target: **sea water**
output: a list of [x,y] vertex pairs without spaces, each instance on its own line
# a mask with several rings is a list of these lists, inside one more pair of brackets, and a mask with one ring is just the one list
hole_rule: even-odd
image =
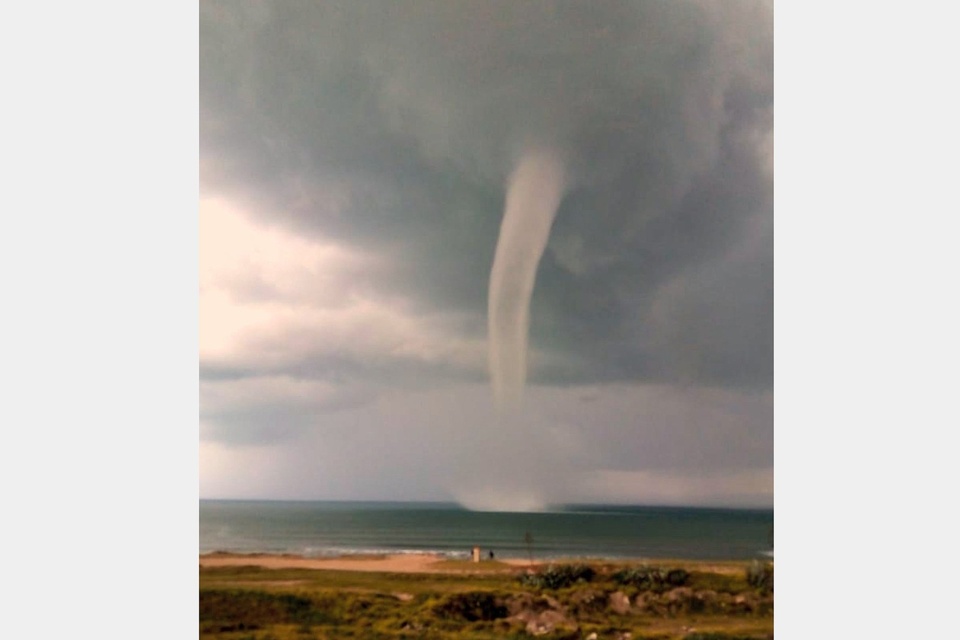
[[200,554],[218,551],[246,553],[286,553],[310,557],[378,553],[436,553],[453,558],[467,558],[473,546],[480,546],[485,554],[492,550],[498,558],[533,557],[534,561],[558,558],[674,558],[716,560],[736,560],[769,557],[773,544],[773,511],[671,507],[566,506],[540,513],[488,512],[470,511],[455,504],[388,502],[314,502],[203,500],[199,501]]

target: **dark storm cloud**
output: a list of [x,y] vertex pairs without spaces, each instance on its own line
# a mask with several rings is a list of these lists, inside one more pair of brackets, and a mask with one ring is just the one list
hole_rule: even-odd
[[[424,310],[454,310],[476,319],[461,326],[470,338],[484,337],[487,284],[503,206],[504,181],[521,146],[531,141],[557,148],[569,165],[572,182],[558,213],[533,297],[531,345],[555,357],[533,361],[531,380],[564,384],[618,380],[661,380],[761,388],[772,385],[772,4],[747,2],[341,2],[201,3],[201,187],[250,203],[250,211],[300,232],[344,241],[390,256],[391,267],[373,285],[384,291],[402,291]],[[402,378],[402,361],[332,363],[319,359],[297,364],[304,372],[365,366]]]

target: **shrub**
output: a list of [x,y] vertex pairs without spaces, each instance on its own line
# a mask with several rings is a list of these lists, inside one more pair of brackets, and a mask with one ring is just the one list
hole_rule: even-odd
[[566,565],[552,566],[541,572],[522,575],[520,579],[522,585],[536,588],[557,590],[568,587],[579,582],[591,582],[596,574],[595,570],[587,565],[578,564],[576,565]]
[[773,592],[773,567],[772,563],[764,563],[754,560],[747,570],[747,581],[750,586],[765,592]]
[[201,630],[217,632],[255,630],[274,623],[289,623],[316,624],[329,622],[329,615],[310,598],[289,593],[279,594],[262,591],[234,589],[223,590],[217,589],[200,589],[199,614]]
[[619,570],[612,575],[613,580],[619,584],[633,586],[641,590],[648,590],[661,591],[666,587],[677,587],[686,585],[689,581],[691,575],[683,569],[675,569],[667,571],[653,567],[635,567]]
[[686,585],[698,590],[711,590],[720,593],[739,593],[750,588],[750,585],[746,582],[746,573],[730,574],[726,574],[697,571],[691,573]]
[[668,585],[677,587],[685,585],[688,581],[690,574],[686,571],[682,569],[674,569],[667,572],[664,580]]
[[469,592],[450,595],[434,607],[434,613],[443,618],[464,619],[468,621],[489,621],[507,617],[508,611],[503,602],[491,593],[483,592]]

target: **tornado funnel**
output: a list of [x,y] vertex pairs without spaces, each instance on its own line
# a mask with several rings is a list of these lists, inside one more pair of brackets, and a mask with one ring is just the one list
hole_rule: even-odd
[[538,265],[547,244],[550,230],[564,191],[565,173],[563,164],[555,154],[542,150],[528,150],[521,157],[509,179],[504,212],[490,277],[488,307],[489,363],[493,395],[498,408],[502,409],[519,404],[526,383],[530,305]]

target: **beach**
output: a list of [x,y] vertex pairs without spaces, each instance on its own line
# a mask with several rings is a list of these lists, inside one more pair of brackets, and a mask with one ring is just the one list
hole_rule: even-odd
[[473,567],[478,571],[495,570],[513,567],[526,567],[530,565],[529,561],[512,558],[492,563],[488,561],[473,563],[462,561],[453,562],[441,555],[413,553],[374,555],[349,555],[320,558],[312,558],[287,554],[244,554],[215,553],[200,555],[199,563],[201,568],[210,567],[226,567],[253,566],[269,569],[301,569],[401,573],[446,573],[462,571]]
[[[199,555],[199,568],[238,567],[256,567],[264,569],[297,569],[392,573],[429,574],[511,572],[526,570],[537,571],[549,566],[584,562],[595,565],[611,564],[612,561],[599,559],[589,560],[574,558],[532,562],[528,559],[508,558],[492,561],[485,559],[476,563],[464,560],[453,560],[441,554],[415,553],[365,555],[356,554],[318,558],[307,557],[290,554],[271,554],[259,553],[245,554],[217,552]],[[686,569],[725,575],[732,575],[743,571],[746,563],[735,561],[718,562],[712,561],[675,559],[664,561],[668,564]],[[642,558],[617,560],[615,564],[626,566],[645,565],[648,561]]]

